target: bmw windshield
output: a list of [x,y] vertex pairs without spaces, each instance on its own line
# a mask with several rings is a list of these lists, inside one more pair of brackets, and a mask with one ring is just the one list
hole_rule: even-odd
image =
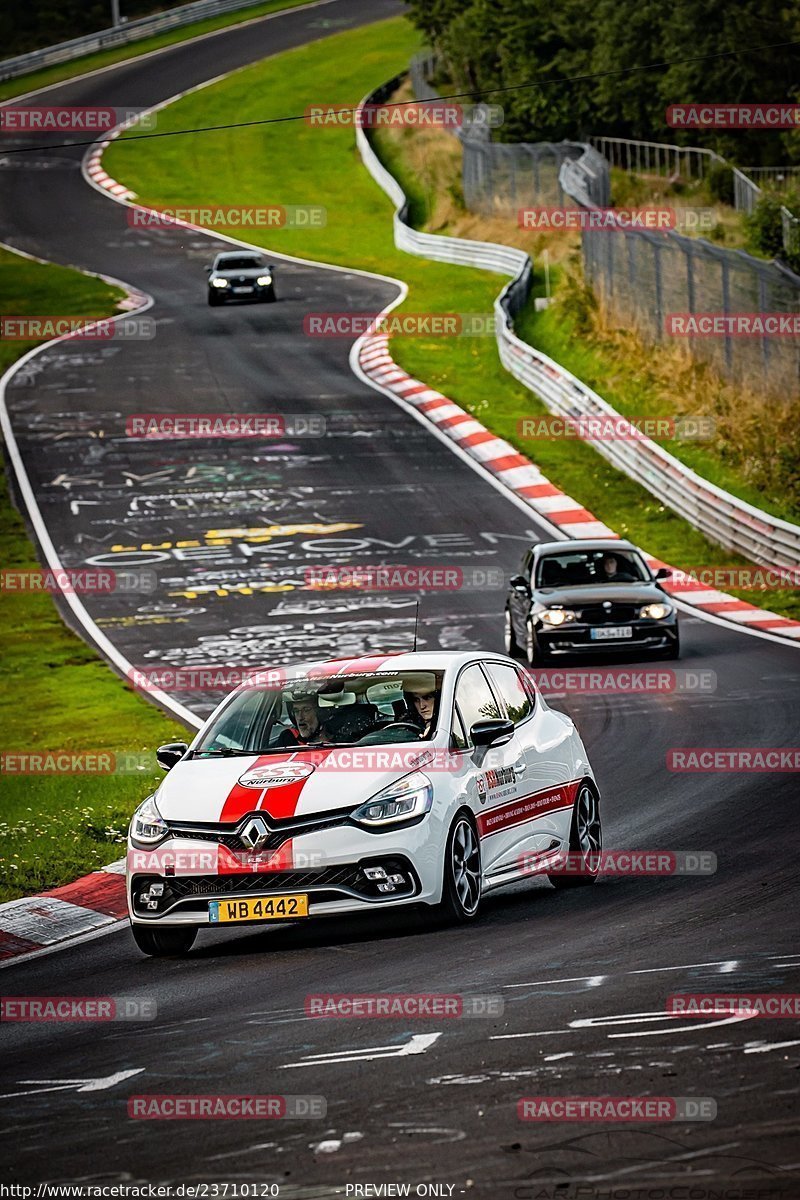
[[382,672],[333,678],[300,677],[279,687],[256,684],[238,690],[192,751],[192,757],[219,757],[278,753],[303,748],[362,745],[386,745],[402,742],[428,741],[434,736],[438,722],[443,673],[431,671]]

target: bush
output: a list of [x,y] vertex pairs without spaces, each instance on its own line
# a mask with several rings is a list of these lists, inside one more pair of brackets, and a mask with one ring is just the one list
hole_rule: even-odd
[[730,165],[717,163],[711,166],[708,176],[708,184],[712,199],[733,207],[735,198],[733,169]]
[[777,196],[769,193],[763,193],[753,210],[744,221],[750,247],[754,252],[773,257],[783,256],[783,239],[781,210],[782,202]]

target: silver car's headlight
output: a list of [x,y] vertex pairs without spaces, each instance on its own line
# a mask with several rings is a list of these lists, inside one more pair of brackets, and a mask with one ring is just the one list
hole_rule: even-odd
[[643,606],[639,611],[639,618],[663,619],[673,612],[672,606],[664,603],[656,602]]
[[217,277],[210,280],[211,285],[218,288],[225,288],[229,286],[229,281],[223,278]]
[[150,847],[155,845],[166,837],[169,832],[169,828],[162,818],[156,805],[154,796],[150,796],[138,807],[133,816],[130,828],[130,836],[134,844],[143,847]]
[[545,609],[539,613],[541,620],[546,624],[553,626],[558,626],[576,619],[576,615],[574,611],[568,609],[554,608]]
[[358,808],[351,815],[351,819],[359,824],[372,828],[382,827],[416,820],[425,815],[432,807],[433,789],[430,780],[423,772],[416,771],[387,786]]
[[272,279],[270,275],[265,275],[257,278],[257,285],[262,286],[268,286],[272,283]]

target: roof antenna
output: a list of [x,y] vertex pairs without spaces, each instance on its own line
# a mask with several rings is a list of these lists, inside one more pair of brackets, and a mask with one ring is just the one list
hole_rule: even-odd
[[415,620],[414,633],[413,652],[417,652],[417,636],[418,630],[419,608],[419,599],[417,599],[416,602]]

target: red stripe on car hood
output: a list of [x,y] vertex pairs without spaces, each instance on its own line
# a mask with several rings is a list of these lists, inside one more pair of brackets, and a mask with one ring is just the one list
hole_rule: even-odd
[[[278,787],[266,787],[262,789],[244,786],[237,781],[225,800],[219,820],[223,822],[234,822],[250,812],[262,811],[278,820],[294,816],[302,792],[309,776]],[[277,766],[293,763],[305,763],[316,767],[328,757],[332,749],[291,751],[285,755],[265,755],[260,757],[246,769],[248,772],[263,766]]]

